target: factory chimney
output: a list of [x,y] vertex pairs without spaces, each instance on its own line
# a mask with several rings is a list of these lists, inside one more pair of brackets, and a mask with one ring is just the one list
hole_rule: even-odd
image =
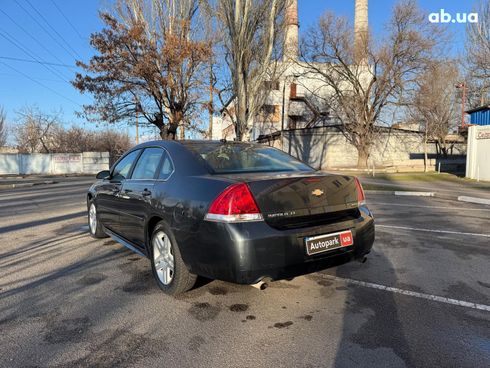
[[368,0],[355,0],[355,10],[354,33],[354,57],[356,63],[361,63],[367,59],[368,37],[369,33],[368,26]]
[[285,37],[283,55],[283,61],[293,60],[291,61],[298,60],[299,50],[299,34],[298,11],[298,4],[297,0],[288,0],[287,3],[285,13]]

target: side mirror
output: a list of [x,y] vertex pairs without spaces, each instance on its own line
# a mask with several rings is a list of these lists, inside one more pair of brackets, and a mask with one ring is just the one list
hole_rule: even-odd
[[108,170],[103,170],[98,173],[97,172],[96,179],[105,179],[109,177],[110,175],[110,171]]

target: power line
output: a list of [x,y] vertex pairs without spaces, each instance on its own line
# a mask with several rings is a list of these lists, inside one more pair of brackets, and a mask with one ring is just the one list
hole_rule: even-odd
[[63,17],[66,21],[80,38],[80,39],[85,40],[85,39],[80,33],[77,29],[72,23],[69,19],[64,13],[58,6],[54,0],[51,0],[52,3],[58,11]]
[[36,12],[47,25],[65,44],[73,53],[77,55],[80,60],[81,58],[81,57],[76,50],[74,50],[71,46],[59,32],[53,27],[51,25],[47,19],[34,7],[30,1],[31,0],[26,0],[27,4]]
[[46,69],[59,78],[64,81],[68,83],[69,83],[58,71],[49,66],[45,64],[43,64],[44,60],[38,58],[25,48],[17,42],[15,40],[11,35],[4,30],[0,30],[0,36],[2,37],[19,49],[26,54],[26,55],[35,60],[41,62],[40,64]]
[[[32,77],[31,75],[31,78],[36,80],[39,81],[44,81],[58,83],[66,83],[63,81],[61,81],[57,79],[42,78]],[[14,77],[19,78],[19,76],[18,74],[8,73],[4,73],[0,72],[0,76],[10,77]],[[1,86],[0,88],[1,90]]]
[[64,50],[72,57],[77,60],[77,56],[75,55],[61,43],[35,18],[22,4],[20,4],[18,0],[14,0],[17,5],[38,25],[41,29],[43,29],[46,34]]
[[25,77],[55,94],[64,99],[80,107],[82,107],[80,104],[68,97],[49,87],[35,79],[15,68],[1,61],[0,60],[0,64],[2,64],[14,71]]
[[56,63],[44,61],[41,61],[33,59],[29,59],[12,57],[4,56],[0,56],[0,59],[10,60],[15,61],[26,62],[35,63],[43,65],[55,66],[69,68],[76,68],[76,66],[67,64],[60,63]]
[[0,9],[0,12],[4,14],[7,18],[19,28],[26,34],[38,45],[43,49],[49,54],[53,56],[59,63],[63,63],[63,61],[57,57],[54,53],[49,50],[35,37],[13,18],[7,13],[4,10]]

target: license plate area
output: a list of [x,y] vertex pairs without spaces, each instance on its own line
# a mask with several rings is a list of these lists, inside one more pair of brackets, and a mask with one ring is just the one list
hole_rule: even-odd
[[353,238],[351,230],[345,230],[345,231],[334,233],[321,235],[310,237],[305,238],[306,251],[308,255],[312,255],[329,251],[353,245]]

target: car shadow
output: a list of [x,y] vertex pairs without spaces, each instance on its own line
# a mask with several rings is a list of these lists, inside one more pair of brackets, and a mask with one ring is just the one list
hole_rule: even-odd
[[[336,287],[339,291],[344,290],[346,294],[342,325],[342,336],[338,347],[334,365],[336,367],[368,366],[379,367],[414,366],[413,358],[409,343],[406,337],[395,294],[350,283],[347,281],[345,286]],[[383,273],[383,283],[388,286],[397,285],[397,278],[395,269],[391,262],[381,251],[373,250],[366,263],[351,262],[325,272],[342,279],[365,280],[360,274],[369,274],[371,269]]]

